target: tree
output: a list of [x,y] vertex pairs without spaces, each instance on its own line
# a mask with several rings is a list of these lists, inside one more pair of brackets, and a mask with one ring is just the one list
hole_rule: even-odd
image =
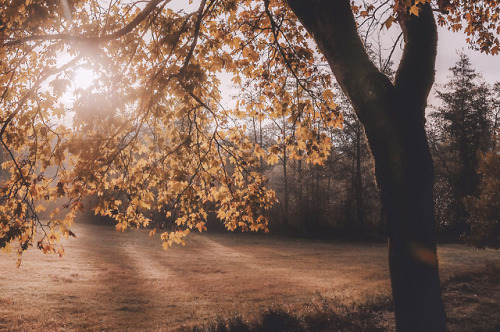
[[[369,221],[373,227],[376,222],[380,222],[378,196],[373,170],[373,163],[364,133],[364,129],[362,125],[350,109],[351,114],[346,114],[344,130],[347,136],[349,135],[347,144],[344,148],[347,156],[351,158],[350,172],[351,176],[351,184],[349,189],[350,195],[350,199],[352,202],[352,212],[355,218],[351,221],[356,232],[361,237],[368,235],[369,229]],[[368,215],[372,215],[371,219]]]
[[[445,317],[440,292],[435,241],[432,192],[433,182],[433,169],[424,129],[426,100],[434,78],[434,62],[436,51],[436,29],[430,7],[425,5],[418,18],[404,15],[399,19],[406,38],[405,51],[396,76],[394,84],[375,67],[358,37],[355,23],[349,2],[331,2],[313,6],[300,1],[290,1],[290,5],[313,36],[327,59],[339,83],[350,99],[358,117],[363,124],[375,161],[377,182],[381,193],[381,201],[387,220],[389,243],[389,260],[397,326],[401,330],[445,330]],[[343,31],[342,35],[334,31]]]
[[[20,253],[35,242],[43,251],[53,251],[59,234],[72,234],[68,229],[84,195],[96,193],[102,198],[96,212],[114,217],[118,221],[117,228],[150,224],[169,229],[161,235],[167,246],[178,241],[192,228],[203,230],[208,208],[214,205],[217,215],[229,229],[266,229],[266,221],[258,215],[275,200],[261,175],[254,171],[263,152],[272,163],[278,161],[275,150],[262,151],[248,139],[234,117],[244,111],[223,109],[217,104],[220,99],[218,71],[224,70],[240,82],[242,76],[252,78],[265,94],[258,106],[271,118],[284,117],[296,124],[298,141],[290,143],[290,151],[311,162],[321,163],[327,156],[331,142],[325,134],[310,126],[309,118],[320,119],[326,127],[338,126],[340,118],[332,99],[330,73],[316,64],[319,57],[310,47],[312,37],[363,124],[375,162],[376,176],[387,221],[390,269],[397,326],[400,331],[422,330],[436,331],[445,329],[445,315],[440,293],[433,213],[433,167],[424,129],[426,100],[434,79],[437,32],[430,0],[398,0],[389,3],[389,16],[381,21],[387,27],[398,22],[404,37],[404,52],[393,82],[371,62],[359,35],[355,15],[372,18],[379,7],[375,1],[361,8],[347,0],[229,1],[202,0],[192,12],[167,8],[167,0],[152,0],[146,4],[111,2],[107,7],[97,1],[62,2],[12,0],[2,5],[0,12],[2,125],[0,139],[9,156],[10,179],[2,184],[1,247],[17,240]],[[438,0],[438,21],[458,31],[465,14],[465,32],[471,36],[469,41],[482,50],[496,54],[500,49],[497,34],[500,8],[496,1],[462,0],[452,2]],[[81,64],[93,67],[99,78],[91,88],[106,96],[107,114],[84,119],[73,128],[68,127],[64,118],[68,104],[60,100],[71,84],[70,74]],[[70,210],[65,219],[55,210],[48,222],[39,221],[40,200],[53,200],[59,196],[67,196]],[[300,90],[298,94],[287,91],[286,73],[290,73]],[[165,218],[156,221],[150,210],[161,212]],[[310,87],[318,84],[323,86],[323,94]],[[42,229],[41,239],[36,242],[36,229]]]
[[435,151],[439,179],[447,182],[437,187],[447,188],[438,192],[438,196],[449,196],[450,204],[444,204],[445,210],[440,223],[448,239],[457,239],[467,234],[466,223],[467,217],[464,202],[464,198],[468,196],[475,196],[478,192],[480,179],[477,173],[478,161],[478,154],[487,152],[491,148],[492,128],[492,101],[490,87],[485,83],[478,80],[478,75],[472,67],[466,55],[460,53],[460,59],[451,70],[453,74],[450,81],[441,89],[437,90],[438,97],[442,100],[442,104],[432,115],[433,125],[432,129],[438,141]]
[[[497,143],[493,150],[480,154],[479,168],[478,170],[482,177],[479,195],[467,197],[465,203],[470,216],[468,223],[471,229],[470,234],[467,238],[469,243],[479,248],[483,248],[488,247],[496,249],[500,249],[500,195],[498,189],[500,185],[500,149]],[[496,140],[498,143],[498,133]]]

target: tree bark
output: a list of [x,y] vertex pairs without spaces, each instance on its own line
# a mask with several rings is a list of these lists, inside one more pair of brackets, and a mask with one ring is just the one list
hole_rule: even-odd
[[288,159],[287,161],[288,156],[287,155],[286,146],[284,146],[283,151],[283,172],[284,194],[284,201],[283,222],[283,226],[287,227],[289,222],[289,194],[287,170],[287,165]]
[[433,194],[434,170],[424,127],[426,101],[434,80],[437,34],[435,22],[430,6],[426,5],[418,17],[400,13],[400,22],[405,38],[405,47],[394,83],[378,70],[369,58],[358,35],[349,0],[287,0],[288,4],[311,35],[326,58],[338,82],[350,100],[359,119],[363,123],[370,148],[374,157],[377,183],[380,191],[381,202],[387,221],[387,231],[389,239],[389,262],[397,331],[446,331],[446,319],[441,295],[436,248]]
[[355,158],[356,166],[354,171],[355,177],[354,185],[355,191],[356,216],[357,226],[358,229],[363,237],[366,233],[366,225],[364,215],[364,209],[363,188],[362,183],[361,160],[361,134],[362,136],[361,126],[359,122],[356,123],[355,135],[356,139],[355,144]]

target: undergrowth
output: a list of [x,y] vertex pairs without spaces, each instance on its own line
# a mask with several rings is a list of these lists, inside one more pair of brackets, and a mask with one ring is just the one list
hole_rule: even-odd
[[[395,327],[391,296],[375,296],[360,304],[356,304],[349,306],[343,305],[341,300],[329,300],[317,293],[317,297],[301,310],[292,310],[284,306],[274,306],[261,310],[250,318],[246,318],[238,313],[218,317],[212,322],[203,326],[185,327],[180,331],[189,332],[290,332],[323,331],[394,331]],[[484,269],[460,274],[447,279],[442,283],[443,295],[447,313],[448,331],[487,331],[496,332],[500,331],[500,265],[488,264]]]
[[306,306],[302,311],[291,310],[285,307],[274,306],[264,309],[257,313],[256,318],[246,319],[238,313],[224,317],[220,316],[212,323],[202,326],[182,329],[182,331],[199,332],[270,332],[286,331],[293,332],[318,331],[385,331],[384,322],[379,319],[387,315],[386,313],[392,312],[392,304],[389,296],[374,297],[362,305],[345,306],[337,301],[329,300],[317,293],[317,298]]

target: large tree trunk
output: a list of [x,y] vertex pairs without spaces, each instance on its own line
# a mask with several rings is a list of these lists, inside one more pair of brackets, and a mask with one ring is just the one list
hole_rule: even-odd
[[338,82],[351,101],[358,117],[365,127],[365,131],[375,162],[377,183],[380,191],[382,208],[386,216],[389,241],[389,262],[396,321],[398,331],[446,331],[446,320],[441,295],[436,248],[433,197],[434,170],[424,127],[426,101],[434,80],[434,67],[436,54],[437,32],[431,8],[427,5],[418,17],[401,14],[400,24],[403,29],[405,40],[405,48],[394,84],[378,70],[369,58],[358,36],[349,0],[288,0],[290,7],[313,37],[328,61]]

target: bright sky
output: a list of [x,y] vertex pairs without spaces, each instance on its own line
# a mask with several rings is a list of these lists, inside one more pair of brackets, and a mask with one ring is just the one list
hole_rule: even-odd
[[441,83],[446,82],[447,78],[450,74],[448,69],[453,66],[458,59],[457,51],[461,51],[469,56],[474,67],[478,72],[482,73],[482,75],[487,82],[493,83],[500,80],[500,55],[487,55],[478,51],[469,50],[467,43],[465,42],[466,36],[462,33],[455,33],[448,31],[445,29],[439,29],[438,50],[438,56],[436,66],[437,71],[436,82]]
[[81,67],[76,70],[73,80],[74,80],[75,88],[87,89],[93,82],[95,79],[95,75],[92,71],[91,69],[85,67]]
[[[453,66],[458,60],[458,52],[462,52],[469,56],[473,67],[476,71],[482,75],[486,82],[492,84],[500,80],[500,55],[489,55],[469,49],[465,34],[461,32],[456,33],[440,28],[438,39],[438,51],[436,65],[436,73],[435,88],[440,84],[445,84],[451,75],[449,68]],[[429,103],[436,105],[438,102],[434,91],[430,94]]]

